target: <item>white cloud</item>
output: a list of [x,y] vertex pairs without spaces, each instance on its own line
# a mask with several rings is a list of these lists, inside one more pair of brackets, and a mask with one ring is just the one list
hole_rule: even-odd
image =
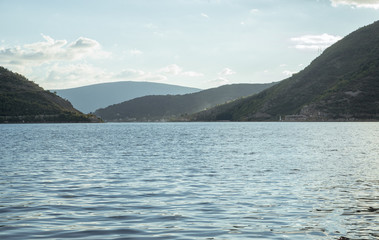
[[203,76],[203,74],[192,71],[183,71],[177,64],[172,64],[157,71],[147,72],[137,69],[127,68],[119,72],[114,73],[87,63],[79,63],[77,64],[60,62],[48,65],[41,66],[28,73],[31,80],[38,80],[45,89],[61,89],[82,86],[105,82],[126,81],[148,81],[174,84],[181,78],[172,78],[172,76],[176,76],[183,77],[183,79]]
[[182,68],[175,64],[171,64],[167,66],[158,70],[158,73],[163,73],[167,74],[178,75],[182,72]]
[[106,74],[102,80],[107,82],[116,81],[123,81],[127,80],[132,81],[143,81],[164,82],[174,84],[176,83],[170,80],[180,80],[180,78],[171,79],[172,76],[187,77],[198,77],[205,76],[201,73],[190,71],[183,71],[182,68],[175,64],[171,64],[167,66],[156,71],[146,72],[141,70],[129,68],[125,69],[118,73],[114,74],[115,73]]
[[229,80],[229,76],[236,74],[236,72],[229,68],[224,68],[217,74],[218,76],[215,80],[208,82],[213,85],[218,86],[229,84],[232,82]]
[[295,71],[286,70],[282,72],[283,74],[287,76],[291,76],[296,73],[298,72]]
[[139,78],[145,75],[145,72],[141,70],[131,69],[127,69],[123,70],[119,73],[115,75],[114,76],[113,78],[124,80],[127,79],[135,78]]
[[70,44],[67,49],[63,49],[63,52],[66,51],[66,58],[63,60],[67,59],[78,60],[86,58],[93,58],[95,59],[106,58],[110,56],[110,53],[102,50],[101,47],[100,43],[99,43],[95,40],[94,40],[87,38],[81,37],[73,43]]
[[214,80],[209,82],[210,84],[215,86],[215,87],[224,85],[231,84],[231,82],[227,79],[222,77],[218,77],[218,78]]
[[[42,35],[42,40],[34,43],[8,47],[2,47],[0,44],[0,64],[12,70],[20,73],[37,82],[43,87],[47,89],[59,89],[82,86],[92,84],[104,82],[125,81],[147,81],[162,82],[174,84],[178,81],[185,81],[191,78],[197,78],[205,75],[195,71],[186,71],[176,64],[171,64],[163,68],[153,71],[143,71],[138,69],[126,68],[120,71],[112,72],[100,66],[92,65],[94,59],[109,57],[110,53],[103,50],[100,43],[95,40],[83,37],[78,38],[76,41],[70,42],[66,40],[58,40],[46,35]],[[130,54],[136,56],[144,53],[137,49],[131,49],[125,54]]]
[[349,5],[354,7],[363,8],[368,8],[379,9],[379,0],[331,0],[332,6],[336,7],[340,5]]
[[305,35],[298,37],[291,38],[290,40],[295,43],[295,47],[296,49],[305,50],[322,50],[328,47],[336,42],[341,39],[343,38],[339,36],[335,36],[324,33],[325,34],[317,35]]
[[126,81],[124,80],[133,81],[145,81],[164,82],[168,80],[166,76],[158,72],[145,72],[141,70],[128,68],[129,69],[125,69],[120,72],[116,74],[111,74],[107,80],[108,82],[115,81]]
[[204,74],[192,71],[185,71],[187,72],[182,72],[183,77],[184,76],[193,77],[200,77],[204,76]]
[[46,69],[46,76],[43,80],[45,88],[50,89],[57,89],[70,87],[75,86],[81,86],[90,84],[99,83],[105,80],[110,80],[113,76],[102,69],[97,68],[89,64],[68,64],[64,65],[60,64],[55,64]]
[[207,14],[203,13],[201,13],[201,16],[205,18],[210,18]]
[[254,14],[259,12],[259,10],[257,9],[252,9],[251,8],[250,13]]
[[0,63],[6,65],[29,65],[36,66],[57,61],[66,61],[79,60],[87,58],[93,58],[93,59],[110,57],[110,53],[102,50],[100,44],[95,40],[83,37],[78,38],[76,41],[69,44],[66,40],[55,40],[49,36],[42,34],[44,41],[7,48],[0,48]]
[[42,41],[16,46],[4,48],[0,48],[0,64],[24,75],[35,81],[40,83],[46,88],[65,88],[74,86],[78,86],[105,81],[112,79],[112,74],[106,73],[103,69],[97,68],[87,63],[87,60],[105,58],[109,57],[110,53],[103,50],[99,42],[95,40],[83,37],[79,37],[77,40],[70,43],[66,40],[56,40],[49,36],[41,34],[43,39]]
[[[78,38],[76,41],[70,42],[66,40],[58,40],[46,35],[42,35],[42,40],[34,43],[8,47],[2,47],[0,44],[0,64],[12,70],[20,73],[37,82],[43,87],[47,89],[59,89],[82,86],[92,84],[104,82],[125,81],[147,81],[162,82],[174,84],[178,81],[185,81],[191,78],[203,77],[204,74],[194,71],[186,71],[175,63],[154,71],[143,71],[138,69],[126,68],[120,71],[112,72],[100,66],[92,65],[96,62],[90,61],[95,59],[109,57],[110,53],[103,50],[100,43],[95,40],[83,37]],[[137,49],[131,49],[125,54],[139,55],[144,53]]]
[[227,76],[235,74],[236,72],[235,73],[232,69],[228,68],[224,68],[219,74],[219,76]]
[[48,89],[61,89],[65,88],[82,86],[99,83],[105,82],[126,81],[146,81],[163,82],[167,82],[168,78],[160,73],[152,72],[145,72],[141,70],[128,68],[116,73],[109,72],[101,68],[96,67],[89,64],[71,64],[65,65],[59,64],[55,64],[49,67],[46,71],[46,76],[43,80],[43,86]]
[[137,80],[141,81],[145,81],[162,82],[167,82],[168,78],[165,76],[161,74],[153,73],[149,72],[145,74],[138,79]]
[[108,80],[106,81],[123,81],[127,80],[132,81],[146,81],[163,82],[168,80],[168,77],[164,75],[160,72],[145,72],[141,70],[128,68],[129,69],[125,69],[120,72],[116,74],[111,74]]
[[[96,49],[100,48],[100,44],[96,41],[88,38],[80,37],[79,39],[69,45],[70,48],[83,49]],[[55,41],[52,38],[48,37],[51,41]]]
[[149,29],[153,29],[154,30],[159,28],[154,24],[152,23],[147,23],[149,24],[145,24],[144,27]]
[[157,73],[169,75],[183,76],[190,77],[198,77],[205,76],[201,73],[200,73],[192,71],[183,71],[183,69],[177,65],[175,64],[171,64],[167,66],[158,70]]
[[137,49],[132,49],[131,51],[130,49],[130,54],[133,56],[138,56],[143,54],[143,52]]

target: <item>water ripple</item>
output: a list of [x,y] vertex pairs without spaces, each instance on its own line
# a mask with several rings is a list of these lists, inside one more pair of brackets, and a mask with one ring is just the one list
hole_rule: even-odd
[[0,163],[0,239],[295,239],[315,239],[336,240],[343,236],[352,239],[379,239],[379,231],[379,124],[374,123],[183,123],[156,124],[60,124],[0,125],[1,134]]

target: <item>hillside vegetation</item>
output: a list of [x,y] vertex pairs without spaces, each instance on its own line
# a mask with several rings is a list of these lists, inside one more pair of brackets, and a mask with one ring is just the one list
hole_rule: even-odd
[[98,109],[106,107],[110,105],[116,104],[139,97],[150,95],[183,94],[191,93],[201,91],[199,89],[159,83],[145,82],[123,81],[125,82],[116,82],[96,84],[92,85],[68,89],[58,90],[51,90],[53,91],[63,98],[68,99],[73,105],[77,109],[85,113],[93,112]]
[[327,49],[307,67],[302,71],[272,87],[254,96],[201,112],[191,116],[191,120],[200,121],[215,121],[219,120],[242,121],[274,121],[279,119],[292,121],[344,121],[379,120],[379,22],[375,22],[350,34]]
[[98,121],[93,116],[85,115],[73,108],[70,102],[61,98],[50,92],[45,90],[18,73],[14,73],[0,66],[0,123],[39,122],[85,122]]
[[97,110],[95,114],[103,119],[107,121],[150,121],[173,120],[181,120],[190,114],[239,98],[257,93],[275,84],[235,84],[233,85],[227,85],[190,94],[180,95],[156,95],[137,98],[118,104],[113,105],[106,108]]

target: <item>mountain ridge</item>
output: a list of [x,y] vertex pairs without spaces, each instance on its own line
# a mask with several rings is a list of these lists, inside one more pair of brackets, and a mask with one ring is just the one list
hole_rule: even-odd
[[283,80],[276,85],[254,96],[238,101],[195,114],[190,119],[196,121],[216,121],[220,120],[237,121],[275,121],[282,119],[292,121],[346,121],[379,120],[379,21],[361,28],[351,33],[325,50],[321,55],[314,60],[303,70],[289,78]]
[[274,82],[269,84],[234,84],[221,86],[217,88],[213,88],[193,93],[181,95],[153,95],[137,98],[117,104],[106,107],[95,111],[95,115],[96,115],[102,118],[106,121],[159,121],[178,120],[182,119],[182,115],[186,115],[236,99],[254,94],[263,90],[275,84]]
[[102,83],[79,87],[75,88],[50,90],[55,92],[63,98],[67,99],[72,103],[74,107],[83,112],[87,113],[94,112],[95,110],[136,98],[149,95],[181,94],[196,92],[202,90],[196,88],[186,87],[168,84],[148,82],[126,81],[119,81],[121,82]]

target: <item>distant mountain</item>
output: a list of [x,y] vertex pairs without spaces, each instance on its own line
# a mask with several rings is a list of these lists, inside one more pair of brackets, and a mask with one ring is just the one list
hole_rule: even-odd
[[86,122],[99,121],[93,116],[83,114],[74,108],[69,101],[65,100],[51,92],[47,91],[30,81],[20,74],[14,73],[0,66],[0,123],[40,122]]
[[362,28],[350,34],[327,49],[307,67],[302,71],[272,87],[256,95],[192,115],[192,120],[203,121],[229,120],[234,121],[269,121],[283,119],[291,121],[340,121],[379,120],[379,21]]
[[182,115],[191,114],[204,109],[208,108],[242,97],[251,95],[259,92],[275,84],[270,84],[241,84],[227,85],[194,93],[182,95],[154,95],[137,98],[107,107],[108,108],[98,109],[94,114],[107,121],[151,121],[168,120],[173,118],[178,120]]
[[201,89],[166,84],[146,82],[139,82],[126,81],[122,82],[115,82],[98,84],[75,88],[59,90],[52,90],[62,97],[69,100],[77,109],[85,113],[93,112],[97,109],[106,107],[110,105],[120,103],[132,99],[148,95],[182,94],[191,93],[199,91]]

